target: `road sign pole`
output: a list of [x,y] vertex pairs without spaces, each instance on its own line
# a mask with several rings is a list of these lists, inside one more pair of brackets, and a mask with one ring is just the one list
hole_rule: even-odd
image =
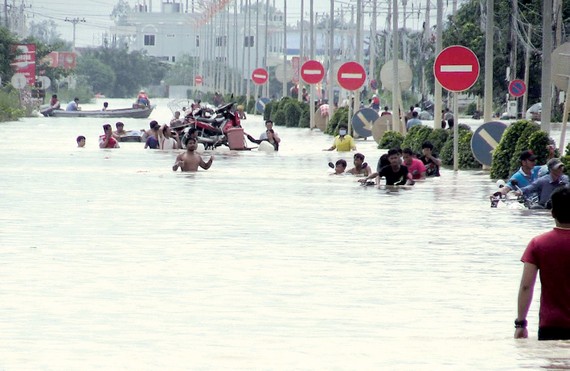
[[352,135],[352,115],[353,107],[354,95],[351,91],[351,93],[349,93],[349,97],[348,114],[348,134],[351,135]]
[[310,87],[310,100],[309,104],[310,108],[310,129],[312,129],[315,127],[314,123],[315,99],[315,88],[314,84],[311,84]]
[[453,105],[454,119],[453,136],[454,134],[453,145],[453,165],[454,171],[458,171],[459,167],[458,141],[458,128],[459,124],[458,113],[458,100],[459,92],[455,92],[454,95]]

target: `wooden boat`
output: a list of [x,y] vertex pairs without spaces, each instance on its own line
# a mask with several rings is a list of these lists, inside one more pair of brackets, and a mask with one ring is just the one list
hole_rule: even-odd
[[152,106],[140,108],[139,107],[116,109],[109,109],[105,111],[99,110],[85,110],[75,111],[57,110],[53,110],[50,112],[42,111],[43,116],[58,117],[86,117],[109,118],[148,118],[155,107],[153,104]]

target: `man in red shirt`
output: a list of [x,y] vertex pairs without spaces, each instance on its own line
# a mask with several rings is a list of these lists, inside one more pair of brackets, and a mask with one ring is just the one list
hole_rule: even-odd
[[99,136],[99,148],[119,148],[119,145],[117,141],[113,136],[113,133],[112,128],[110,124],[104,124],[103,127],[104,131],[104,135]]
[[518,315],[515,321],[515,338],[528,338],[526,317],[532,301],[534,286],[538,272],[540,274],[541,286],[541,294],[539,316],[538,340],[570,340],[570,188],[566,186],[556,189],[552,195],[552,214],[556,224],[555,229],[531,239],[521,259],[524,264],[523,271],[518,297]]

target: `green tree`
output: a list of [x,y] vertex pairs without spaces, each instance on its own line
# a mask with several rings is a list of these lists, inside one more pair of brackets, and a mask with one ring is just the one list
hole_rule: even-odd
[[116,79],[115,73],[110,66],[91,56],[86,56],[79,59],[77,66],[76,73],[79,75],[85,76],[88,84],[92,86],[93,92],[102,93],[106,95],[110,94],[109,87],[114,87]]
[[12,78],[14,72],[10,64],[16,56],[16,52],[12,46],[17,43],[15,36],[9,32],[6,28],[0,26],[0,76],[3,82],[8,81]]

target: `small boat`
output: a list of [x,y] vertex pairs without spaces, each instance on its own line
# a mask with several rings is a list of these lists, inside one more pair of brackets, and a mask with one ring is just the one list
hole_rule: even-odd
[[129,131],[124,135],[119,136],[119,142],[142,142],[142,136],[144,132],[145,131],[139,130],[140,131],[134,130],[130,130],[132,131]]
[[153,105],[149,107],[137,107],[117,109],[109,109],[104,111],[100,110],[83,110],[75,111],[57,110],[53,110],[50,112],[40,112],[47,117],[86,117],[109,118],[148,118],[156,106]]

